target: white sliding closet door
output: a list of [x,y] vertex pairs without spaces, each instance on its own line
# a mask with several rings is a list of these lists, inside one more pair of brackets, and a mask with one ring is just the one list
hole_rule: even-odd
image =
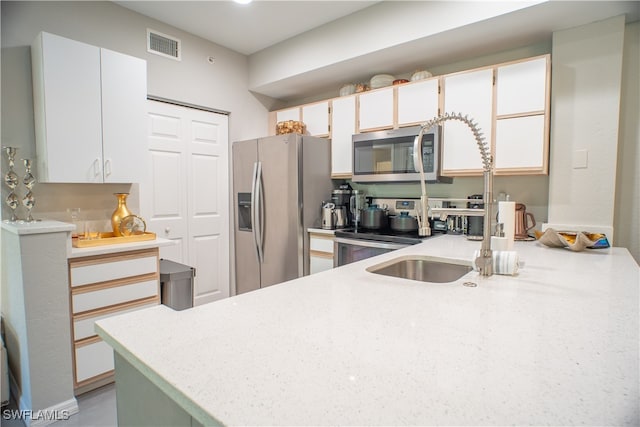
[[147,228],[161,237],[174,240],[176,245],[160,248],[160,257],[196,267],[196,276],[194,280],[194,303],[197,305],[228,297],[230,292],[229,275],[229,171],[228,116],[156,101],[148,101],[150,166],[147,181],[141,184],[140,195],[142,213],[147,222]]

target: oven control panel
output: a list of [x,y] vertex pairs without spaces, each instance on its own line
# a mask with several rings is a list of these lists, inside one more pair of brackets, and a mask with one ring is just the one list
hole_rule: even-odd
[[398,215],[402,212],[408,212],[408,215],[412,216],[416,216],[419,203],[419,199],[412,199],[410,198],[404,199],[373,198],[372,203],[382,207],[387,207],[389,215]]

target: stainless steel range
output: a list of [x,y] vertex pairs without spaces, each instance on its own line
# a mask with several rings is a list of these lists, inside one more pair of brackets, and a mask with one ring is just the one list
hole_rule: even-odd
[[[340,266],[420,243],[426,238],[418,235],[417,229],[409,231],[395,231],[388,226],[380,229],[369,229],[360,227],[340,230],[336,230],[334,242],[334,267]],[[417,199],[373,199],[368,203],[387,208],[389,215],[399,215],[405,211],[408,215],[415,216],[417,203]]]

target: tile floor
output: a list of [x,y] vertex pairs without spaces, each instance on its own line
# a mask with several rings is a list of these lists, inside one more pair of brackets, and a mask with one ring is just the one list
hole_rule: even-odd
[[[67,420],[58,421],[49,425],[55,427],[110,427],[117,426],[117,416],[115,387],[114,383],[100,388],[84,394],[77,398],[79,407],[79,412],[73,415]],[[5,420],[3,416],[0,423],[1,427],[24,427],[22,420]],[[9,409],[15,409],[15,401],[9,405]]]

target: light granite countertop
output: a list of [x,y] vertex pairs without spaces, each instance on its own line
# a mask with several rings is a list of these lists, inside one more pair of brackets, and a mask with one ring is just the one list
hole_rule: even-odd
[[76,258],[89,256],[102,255],[121,252],[147,249],[174,245],[175,241],[168,239],[160,238],[156,237],[156,239],[133,242],[87,247],[82,248],[70,247],[68,258]]
[[[423,243],[346,266],[183,311],[160,306],[97,321],[98,334],[136,368],[203,424],[250,425],[639,425],[639,293],[640,269],[626,249],[616,248],[576,252],[545,247],[536,242],[517,242],[515,247],[524,263],[517,276],[492,276],[485,279],[473,271],[453,283],[433,284],[382,276],[365,271],[366,267],[403,255],[416,254],[470,261],[481,243],[450,235],[428,239]],[[462,286],[464,281],[474,281],[478,287]]]

